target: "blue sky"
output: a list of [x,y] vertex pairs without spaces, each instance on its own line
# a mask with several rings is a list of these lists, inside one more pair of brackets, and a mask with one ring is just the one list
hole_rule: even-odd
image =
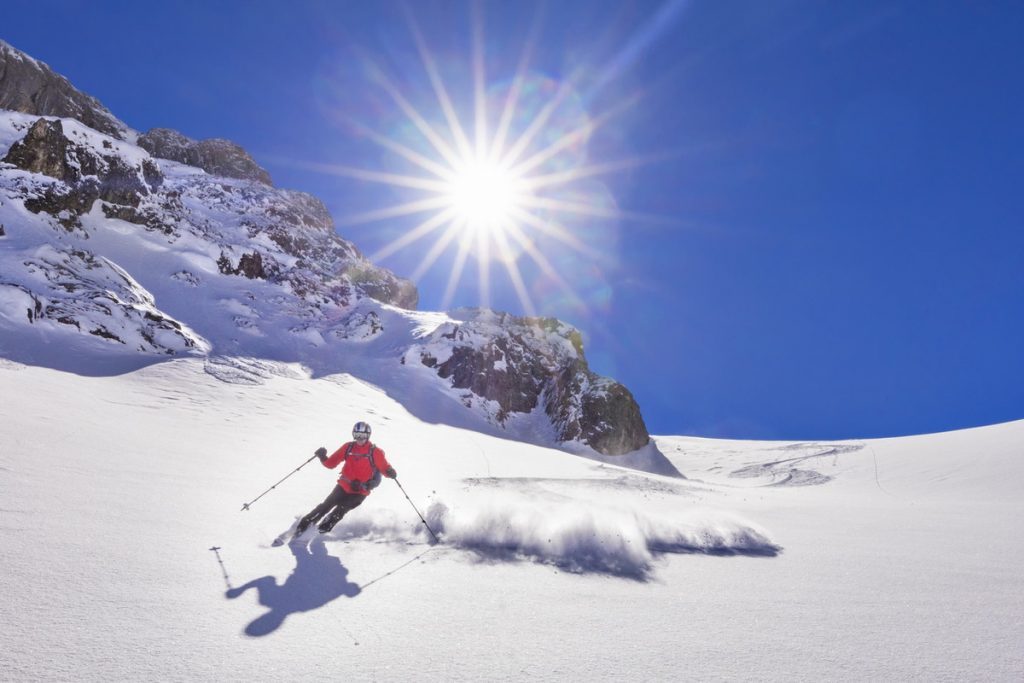
[[[312,2],[125,3],[40,1],[6,6],[0,37],[52,66],[134,128],[172,127],[194,137],[226,137],[244,145],[270,172],[277,186],[308,191],[326,201],[344,236],[372,255],[425,219],[423,214],[362,223],[358,216],[410,200],[412,191],[353,177],[350,169],[407,174],[421,171],[364,131],[429,156],[432,150],[373,73],[378,68],[427,123],[445,132],[445,118],[409,26],[417,26],[462,124],[473,129],[473,27],[480,27],[486,83],[493,104],[504,100],[527,45],[532,45],[513,129],[522,133],[558,92],[564,95],[536,137],[538,149],[589,122],[591,135],[552,158],[544,172],[612,167],[558,188],[559,198],[600,208],[604,215],[556,215],[569,240],[534,231],[529,242],[550,265],[547,273],[520,248],[517,259],[531,311],[568,320],[584,331],[590,365],[633,390],[652,433],[783,439],[857,438],[938,431],[1024,418],[1024,88],[1024,7],[1021,3],[749,1],[481,3],[408,2]],[[472,256],[453,296],[444,295],[458,256],[452,247],[419,280],[422,309],[481,304],[524,314],[524,298],[499,264],[491,263],[487,291],[480,288]],[[381,264],[409,277],[436,240],[435,234],[380,259]],[[324,172],[323,165],[345,165],[346,175]]]

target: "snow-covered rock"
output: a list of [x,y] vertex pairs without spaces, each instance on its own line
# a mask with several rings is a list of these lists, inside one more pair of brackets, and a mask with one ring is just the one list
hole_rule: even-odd
[[25,206],[34,213],[45,213],[56,217],[67,230],[80,226],[78,217],[90,210],[97,199],[102,199],[107,216],[139,223],[146,223],[155,219],[154,215],[137,212],[140,203],[158,189],[164,178],[156,165],[146,154],[140,154],[129,145],[108,140],[98,141],[90,129],[75,123],[69,127],[70,138],[66,136],[61,120],[40,118],[30,126],[24,138],[14,143],[2,160],[15,168],[57,180],[39,186],[42,191],[37,195],[25,197]]
[[[445,314],[413,313],[419,298],[414,284],[368,261],[353,244],[339,236],[324,203],[308,194],[271,187],[269,177],[242,149],[226,141],[195,141],[168,129],[157,129],[140,137],[40,63],[2,43],[0,50],[8,70],[0,73],[0,100],[30,112],[0,111],[0,357],[88,374],[128,371],[173,356],[241,357],[303,363],[319,376],[345,371],[373,382],[395,396],[446,395],[458,411],[472,413],[475,426],[533,443],[554,444],[589,456],[630,454],[649,471],[676,473],[650,441],[638,406],[626,387],[591,372],[584,357],[580,333],[570,326],[550,318],[523,318],[477,309]],[[3,88],[16,88],[18,93],[59,93],[68,102],[88,102],[91,108],[54,105],[53,97],[16,96]],[[447,405],[437,411],[410,405],[410,410],[450,418]],[[74,117],[37,114],[67,111]],[[24,84],[46,82],[37,91]]]
[[[257,297],[237,280],[256,280],[265,285],[264,298],[288,313],[287,328],[315,320],[327,327],[356,301],[367,296],[398,306],[416,306],[415,286],[366,261],[353,245],[337,236],[330,216],[319,200],[299,192],[274,189],[261,183],[211,176],[194,168],[156,159],[142,148],[98,132],[73,119],[36,118],[12,112],[1,112],[0,123],[0,214],[5,234],[0,283],[6,290],[6,318],[33,325],[48,321],[112,343],[125,344],[128,337],[144,340],[128,344],[132,350],[164,354],[191,353],[208,348],[207,337],[223,344],[224,330],[201,322],[198,336],[178,320],[211,305],[204,295],[216,290],[213,302]],[[231,332],[257,330],[253,318],[217,305],[222,315],[231,313]],[[169,283],[200,289],[194,298],[168,290]],[[162,345],[154,326],[184,335]],[[156,292],[163,293],[159,304],[176,310],[174,315],[158,308]],[[30,297],[25,311],[12,303]],[[133,320],[139,328],[134,335],[126,333]]]
[[451,314],[455,320],[440,326],[409,350],[404,358],[436,369],[439,376],[449,380],[454,388],[467,390],[498,405],[493,420],[503,424],[513,413],[529,413],[540,406],[550,419],[559,441],[579,441],[604,454],[619,455],[640,449],[648,443],[648,434],[638,407],[630,392],[619,383],[591,372],[585,359],[579,331],[560,321],[550,318],[522,318],[481,309],[465,309]]
[[234,178],[254,180],[268,185],[272,184],[269,173],[257,164],[243,148],[230,140],[216,138],[199,141],[191,139],[177,131],[165,128],[155,128],[138,137],[138,145],[156,157],[175,161],[204,169],[212,175]]

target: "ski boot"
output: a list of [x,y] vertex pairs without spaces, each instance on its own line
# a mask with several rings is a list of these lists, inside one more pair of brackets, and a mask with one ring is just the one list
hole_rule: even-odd
[[341,520],[345,513],[336,511],[326,517],[317,527],[320,533],[326,533],[332,530],[335,525]]
[[291,541],[293,542],[299,539],[312,523],[312,520],[302,519],[298,524],[296,528],[291,537]]

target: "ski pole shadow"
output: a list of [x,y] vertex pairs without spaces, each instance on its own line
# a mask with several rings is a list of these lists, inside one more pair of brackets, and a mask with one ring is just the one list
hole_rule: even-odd
[[361,592],[360,586],[348,580],[348,571],[342,564],[340,559],[329,555],[323,541],[318,538],[308,545],[295,543],[287,545],[296,559],[296,567],[280,586],[276,577],[270,575],[261,577],[235,588],[229,588],[224,595],[229,599],[235,599],[251,588],[257,589],[259,603],[270,610],[255,619],[245,627],[245,634],[254,637],[265,636],[277,630],[289,615],[318,609],[340,597],[354,597]]
[[394,569],[387,572],[370,581],[365,583],[362,588],[364,589],[368,588],[374,584],[395,574],[416,562],[429,553],[437,549],[437,547],[435,546],[423,551]]
[[221,557],[219,552],[222,548],[218,546],[212,546],[209,550],[215,553],[216,558],[219,564],[228,590],[232,589],[230,578],[227,572],[226,567]]

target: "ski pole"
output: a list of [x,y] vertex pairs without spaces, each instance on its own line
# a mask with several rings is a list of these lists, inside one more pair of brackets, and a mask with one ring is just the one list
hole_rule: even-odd
[[410,503],[410,504],[416,512],[424,525],[430,533],[436,543],[440,543],[438,538],[416,506],[411,500],[399,481],[397,477],[393,479],[399,487],[403,494]]
[[314,453],[309,459],[261,494],[251,501],[243,504],[240,511],[244,511],[249,510],[250,506],[272,490],[278,485],[297,472],[303,467],[317,457]]

